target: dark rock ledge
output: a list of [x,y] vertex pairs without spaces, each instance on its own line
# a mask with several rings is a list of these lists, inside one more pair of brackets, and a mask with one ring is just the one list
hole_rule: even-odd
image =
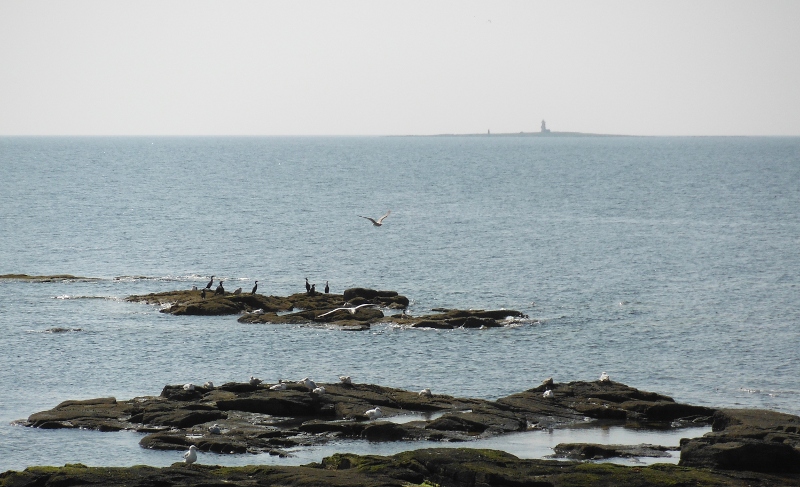
[[[373,322],[387,322],[409,327],[446,329],[461,328],[488,328],[504,326],[509,318],[525,318],[524,314],[515,310],[435,310],[433,314],[415,317],[404,313],[410,300],[394,291],[382,291],[363,288],[351,288],[341,294],[319,293],[299,293],[284,297],[245,293],[233,294],[227,291],[220,295],[215,295],[213,291],[207,291],[205,299],[201,297],[202,290],[192,291],[173,291],[129,296],[126,301],[141,302],[162,306],[162,312],[177,315],[225,315],[242,314],[237,320],[242,323],[263,324],[318,324],[333,325],[348,330],[367,330]],[[402,312],[387,317],[379,308],[401,310]]]
[[[325,392],[313,392],[301,383],[285,383],[285,390],[272,390],[270,384],[228,383],[215,388],[167,385],[159,396],[140,397],[125,401],[108,398],[63,402],[51,410],[32,414],[23,425],[40,428],[84,428],[105,431],[132,430],[147,434],[139,443],[146,448],[178,450],[195,444],[199,450],[223,453],[268,452],[281,455],[283,448],[321,444],[336,438],[361,438],[374,441],[425,440],[438,441],[464,441],[538,428],[550,428],[585,422],[588,418],[614,424],[647,425],[662,428],[708,421],[715,410],[673,402],[669,397],[611,382],[577,382],[557,384],[549,380],[538,387],[493,401],[414,392],[368,384],[320,384]],[[383,418],[370,420],[365,412],[376,407],[382,410]],[[410,422],[395,423],[391,417],[413,415]],[[544,397],[544,390],[554,390],[554,397]],[[221,431],[212,433],[209,429],[215,423]]]
[[89,281],[98,281],[98,278],[92,278],[69,275],[70,274],[48,275],[35,276],[24,274],[6,274],[0,275],[0,279],[23,281],[40,283],[49,282],[80,281],[80,282]]
[[[714,430],[702,437],[681,440],[681,464],[640,467],[520,459],[502,452],[462,449],[439,449],[412,451],[388,457],[337,455],[305,467],[251,467],[231,468],[175,465],[165,469],[145,467],[90,469],[79,465],[56,468],[32,467],[20,473],[10,472],[0,475],[0,485],[76,485],[82,482],[113,485],[145,485],[157,478],[159,485],[188,485],[193,483],[243,485],[246,479],[290,485],[403,485],[427,482],[449,485],[800,485],[800,417],[763,410],[718,410],[678,403],[666,396],[611,382],[575,382],[560,384],[549,379],[540,386],[493,401],[414,392],[368,384],[323,384],[325,391],[313,392],[300,383],[286,383],[286,390],[274,391],[269,384],[229,383],[216,387],[166,386],[159,397],[140,397],[125,401],[108,398],[63,402],[51,410],[32,414],[23,425],[41,428],[85,428],[103,431],[133,430],[146,434],[139,444],[146,448],[182,450],[193,444],[200,450],[224,453],[268,452],[282,456],[286,447],[319,445],[336,438],[361,438],[373,441],[397,441],[421,439],[437,441],[464,441],[529,429],[561,427],[589,420],[599,425],[615,424],[659,429],[711,422]],[[557,454],[585,459],[627,456],[659,455],[660,448],[647,445],[559,445]],[[385,416],[370,421],[365,411],[379,406]],[[411,422],[392,423],[392,416],[416,415]],[[213,424],[219,426],[219,433],[209,429]],[[544,397],[547,390],[553,391],[553,397]]]
[[789,474],[771,474],[730,471],[718,471],[661,464],[644,467],[629,467],[605,463],[583,463],[571,461],[539,460],[523,460],[505,452],[462,448],[446,448],[409,451],[390,456],[338,454],[325,458],[322,462],[295,467],[260,465],[240,467],[222,467],[200,463],[189,466],[179,463],[163,468],[145,466],[123,467],[87,467],[81,464],[69,464],[62,467],[30,467],[21,472],[10,471],[0,474],[0,487],[25,487],[83,485],[100,485],[112,487],[151,486],[169,487],[210,486],[260,486],[349,487],[478,487],[501,486],[534,487],[565,487],[722,486],[800,486],[800,476]]

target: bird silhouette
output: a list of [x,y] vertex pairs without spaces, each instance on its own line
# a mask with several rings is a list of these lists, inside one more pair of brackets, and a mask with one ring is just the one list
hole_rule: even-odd
[[363,307],[375,307],[379,306],[374,304],[368,303],[363,304],[353,307],[343,307],[337,308],[325,313],[318,316],[315,318],[321,318],[329,315],[334,313],[338,311],[346,310],[353,315],[357,312],[357,310]]
[[258,282],[256,279],[255,284],[252,289],[251,294],[255,294],[258,286]]
[[388,212],[377,220],[374,219],[370,217],[366,217],[364,216],[358,215],[359,217],[364,218],[370,221],[371,221],[374,226],[382,226],[383,223],[382,223],[384,219],[388,217],[390,215],[391,211],[386,211]]
[[212,275],[210,280],[206,286],[206,289],[210,289],[212,286],[214,278],[214,276]]

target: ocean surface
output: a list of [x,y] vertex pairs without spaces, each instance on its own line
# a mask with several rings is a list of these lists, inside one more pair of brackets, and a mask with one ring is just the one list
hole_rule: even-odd
[[[181,452],[155,452],[138,447],[139,434],[30,429],[13,423],[69,399],[158,395],[165,384],[243,381],[253,374],[267,381],[308,377],[324,384],[346,373],[355,381],[460,396],[493,399],[534,387],[550,376],[558,382],[597,379],[604,370],[616,381],[697,405],[764,408],[800,415],[800,138],[563,137],[485,136],[475,137],[63,138],[0,138],[0,274],[70,274],[98,280],[43,283],[0,279],[0,470],[78,462],[90,465],[168,465],[181,459]],[[433,308],[516,309],[530,318],[501,329],[444,331],[400,328],[380,323],[367,332],[346,332],[315,326],[244,325],[232,317],[177,317],[160,313],[157,307],[123,301],[128,295],[204,286],[211,274],[225,281],[227,289],[250,289],[257,279],[261,294],[286,295],[304,290],[304,278],[338,293],[355,286],[396,291],[411,298],[410,315],[428,313]],[[295,457],[201,455],[199,462],[235,464],[318,461],[333,450],[384,453],[426,445],[343,442],[321,451],[297,451]],[[489,444],[525,457],[541,456],[553,434],[539,431],[538,436],[509,437]],[[376,217],[392,212],[379,229],[357,215]],[[618,444],[615,432],[600,432]]]

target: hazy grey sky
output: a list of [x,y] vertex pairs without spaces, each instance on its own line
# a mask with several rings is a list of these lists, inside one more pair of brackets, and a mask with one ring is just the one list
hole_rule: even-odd
[[800,1],[371,1],[78,1],[0,0],[0,134],[328,135],[419,134],[537,131],[543,118],[552,130],[647,135],[800,135]]

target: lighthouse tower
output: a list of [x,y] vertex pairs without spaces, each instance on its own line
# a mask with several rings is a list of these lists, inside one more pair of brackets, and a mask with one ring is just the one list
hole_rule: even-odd
[[546,124],[545,120],[542,120],[541,125],[541,133],[550,133],[550,131],[546,126]]

